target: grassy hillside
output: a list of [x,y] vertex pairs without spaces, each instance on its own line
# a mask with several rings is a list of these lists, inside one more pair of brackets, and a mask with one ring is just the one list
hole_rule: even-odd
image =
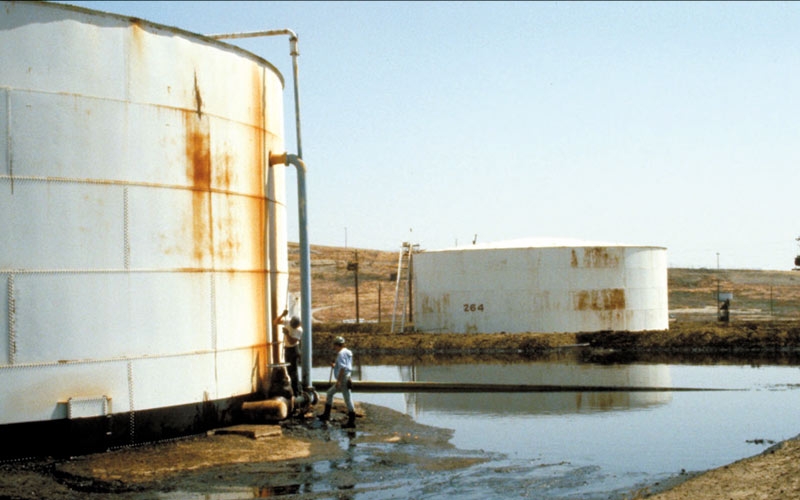
[[717,270],[701,269],[668,269],[668,284],[670,311],[676,318],[699,319],[713,315],[717,312],[715,299],[717,288],[723,292],[733,292],[732,309],[732,319],[738,318],[743,320],[800,319],[800,272],[796,271]]
[[[692,269],[670,268],[668,272],[668,282],[670,314],[677,320],[715,321],[716,315],[715,295],[718,287],[723,292],[732,292],[731,321],[741,320],[800,319],[800,271],[769,271]],[[395,282],[390,278],[397,270],[399,253],[383,251],[311,245],[313,315],[315,320],[326,322],[352,321],[356,316],[355,273],[347,265],[358,260],[358,311],[362,321],[391,323],[395,296]],[[290,271],[290,290],[300,290],[298,269],[299,253],[298,244],[289,243]]]

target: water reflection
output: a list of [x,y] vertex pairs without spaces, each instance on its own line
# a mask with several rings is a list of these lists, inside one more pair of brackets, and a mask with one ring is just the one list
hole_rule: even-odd
[[[797,436],[796,414],[800,413],[800,369],[796,366],[701,365],[679,364],[600,364],[562,358],[548,361],[359,366],[359,380],[392,382],[417,381],[425,382],[637,387],[691,387],[737,389],[729,391],[636,392],[492,393],[355,393],[356,402],[370,403],[400,411],[410,409],[416,423],[452,430],[451,447],[427,449],[412,442],[373,440],[363,427],[347,432],[333,426],[325,438],[338,444],[343,453],[334,459],[322,458],[309,465],[288,465],[284,473],[264,475],[257,469],[210,492],[191,494],[183,491],[160,494],[159,499],[226,500],[272,496],[369,499],[414,498],[438,499],[477,498],[488,500],[523,497],[550,500],[569,498],[596,499],[631,498],[641,489],[687,472],[718,467],[764,450],[772,443]],[[331,367],[323,365],[312,369],[314,380],[327,380]],[[462,467],[438,467],[442,463],[470,463]]]
[[[482,364],[428,365],[398,368],[401,381],[449,383],[467,383],[514,385],[537,385],[630,388],[667,388],[671,386],[670,370],[668,365],[579,365],[561,362],[542,362],[523,364],[486,363]],[[672,392],[617,391],[611,392],[588,391],[535,392],[522,395],[511,393],[412,393],[406,395],[407,413],[417,415],[423,411],[439,411],[459,413],[503,414],[562,414],[643,408],[669,403],[672,398]]]
[[[305,464],[292,467],[293,471],[291,475],[298,482],[294,482],[290,480],[288,484],[273,484],[273,478],[269,478],[267,483],[256,486],[253,490],[253,498],[265,498],[279,496],[301,494],[309,494],[314,492],[314,484],[307,479],[313,473],[313,466],[309,464]],[[306,478],[306,481],[300,481],[300,478]]]
[[345,450],[345,454],[343,458],[329,461],[331,471],[337,471],[337,474],[333,475],[331,481],[331,486],[338,491],[337,498],[342,500],[353,498],[348,493],[349,490],[353,490],[359,482],[356,473],[356,444],[355,440],[356,434],[354,430],[343,430],[340,442],[340,446],[346,446]]

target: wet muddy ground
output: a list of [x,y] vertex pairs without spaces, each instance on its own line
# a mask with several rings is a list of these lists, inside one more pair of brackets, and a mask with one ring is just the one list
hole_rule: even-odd
[[[2,464],[0,468],[0,499],[66,499],[109,498],[139,500],[155,498],[255,498],[286,495],[296,498],[348,498],[364,494],[372,498],[403,498],[442,472],[467,468],[487,459],[479,454],[457,450],[449,443],[451,431],[416,424],[409,416],[381,407],[365,404],[357,404],[357,429],[342,429],[341,424],[346,418],[346,411],[337,399],[330,423],[321,424],[312,413],[285,421],[279,425],[241,426],[241,432],[216,432],[170,442],[147,445],[65,460],[43,460]],[[259,438],[252,434],[261,432],[266,436]]]

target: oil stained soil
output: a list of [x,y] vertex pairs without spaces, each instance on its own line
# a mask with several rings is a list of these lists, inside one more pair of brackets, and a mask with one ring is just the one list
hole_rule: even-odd
[[430,476],[466,468],[486,460],[480,453],[457,450],[449,443],[452,431],[417,424],[408,416],[383,407],[357,403],[357,428],[353,430],[340,427],[347,413],[338,399],[335,403],[331,422],[324,424],[317,421],[313,413],[281,422],[279,432],[270,432],[268,437],[258,438],[219,432],[163,443],[146,445],[65,460],[43,460],[3,464],[0,468],[0,499],[74,499],[109,498],[139,500],[155,498],[255,498],[286,495],[299,498],[347,498],[364,493],[376,498],[399,498],[429,482]]

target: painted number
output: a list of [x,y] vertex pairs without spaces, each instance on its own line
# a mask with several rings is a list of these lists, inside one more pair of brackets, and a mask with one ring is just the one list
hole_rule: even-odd
[[482,312],[484,311],[484,305],[482,304],[476,304],[472,303],[474,304],[463,304],[464,313],[465,312],[473,312],[477,311]]

